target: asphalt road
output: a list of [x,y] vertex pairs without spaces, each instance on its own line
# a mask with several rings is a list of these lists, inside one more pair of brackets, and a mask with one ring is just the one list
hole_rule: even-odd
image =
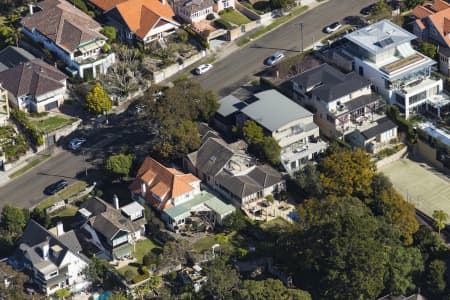
[[[142,125],[137,118],[129,116],[125,113],[119,116],[111,116],[110,126],[102,127],[95,129],[78,130],[61,142],[56,155],[31,170],[25,174],[15,179],[6,185],[0,188],[0,208],[9,203],[16,206],[29,208],[35,206],[47,196],[42,193],[45,187],[61,179],[65,179],[72,182],[78,179],[86,179],[85,172],[88,168],[88,182],[98,181],[102,181],[102,174],[97,170],[101,170],[104,163],[105,158],[112,153],[117,153],[127,147],[132,149],[133,153],[139,156],[143,156],[147,153],[152,141],[152,131],[147,127]],[[80,149],[73,151],[64,149],[68,143],[70,139],[75,137],[84,137],[88,140]]]
[[224,96],[233,91],[241,85],[251,80],[252,75],[264,69],[263,61],[272,54],[278,51],[283,51],[287,56],[296,54],[301,48],[300,22],[304,24],[303,28],[304,44],[305,48],[315,42],[320,41],[326,34],[322,32],[324,28],[334,22],[339,21],[343,22],[344,18],[351,16],[360,16],[360,10],[364,7],[376,1],[372,0],[331,0],[309,11],[240,49],[214,64],[214,68],[206,74],[196,77],[203,87],[216,91],[220,96]]

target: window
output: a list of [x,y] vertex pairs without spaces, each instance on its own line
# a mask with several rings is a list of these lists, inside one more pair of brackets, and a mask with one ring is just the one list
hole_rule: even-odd
[[363,67],[359,66],[359,75],[364,76],[364,71]]
[[409,104],[411,105],[422,100],[426,99],[427,95],[426,91],[424,91],[420,93],[410,97],[409,100]]

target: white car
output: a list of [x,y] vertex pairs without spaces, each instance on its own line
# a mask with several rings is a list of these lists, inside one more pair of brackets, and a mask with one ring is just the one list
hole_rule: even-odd
[[278,52],[276,53],[268,58],[267,57],[266,64],[270,66],[271,66],[282,60],[285,56],[282,52]]
[[72,140],[69,144],[69,148],[73,150],[75,150],[81,147],[82,144],[86,142],[86,139],[82,138],[76,138]]
[[327,33],[331,33],[336,31],[342,27],[342,24],[338,23],[340,22],[337,22],[333,23],[327,27],[326,26],[325,32]]
[[195,73],[198,75],[204,74],[205,73],[211,69],[212,69],[213,65],[211,64],[203,64],[199,66],[195,69]]

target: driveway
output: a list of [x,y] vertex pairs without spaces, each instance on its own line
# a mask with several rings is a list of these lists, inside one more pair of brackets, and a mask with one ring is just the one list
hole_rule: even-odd
[[373,0],[331,0],[307,12],[242,48],[234,52],[225,58],[215,63],[214,68],[206,74],[197,78],[203,87],[214,90],[221,96],[225,96],[237,88],[244,83],[251,81],[253,75],[264,69],[263,61],[269,56],[278,51],[283,51],[288,57],[297,54],[300,49],[301,41],[300,28],[299,24],[303,23],[303,31],[305,48],[315,42],[319,41],[324,37],[323,28],[336,21],[342,21],[345,17],[352,16],[360,16],[359,11],[364,7],[376,1]]

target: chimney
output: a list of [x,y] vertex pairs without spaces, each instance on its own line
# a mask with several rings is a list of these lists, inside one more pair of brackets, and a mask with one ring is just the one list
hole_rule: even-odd
[[147,197],[146,196],[146,186],[145,182],[141,182],[141,193],[143,198]]
[[33,15],[34,11],[33,10],[34,7],[33,4],[28,4],[29,8],[29,11],[30,15]]
[[49,242],[50,238],[48,235],[46,239],[43,243],[41,247],[42,252],[42,256],[44,260],[47,260],[49,256],[49,248],[50,250]]
[[117,195],[115,194],[113,195],[113,199],[114,207],[118,210],[120,208],[119,203],[119,199]]
[[63,224],[62,222],[58,222],[56,227],[57,237],[59,237],[64,234],[64,229]]
[[164,6],[166,4],[166,0],[161,0],[161,2]]

